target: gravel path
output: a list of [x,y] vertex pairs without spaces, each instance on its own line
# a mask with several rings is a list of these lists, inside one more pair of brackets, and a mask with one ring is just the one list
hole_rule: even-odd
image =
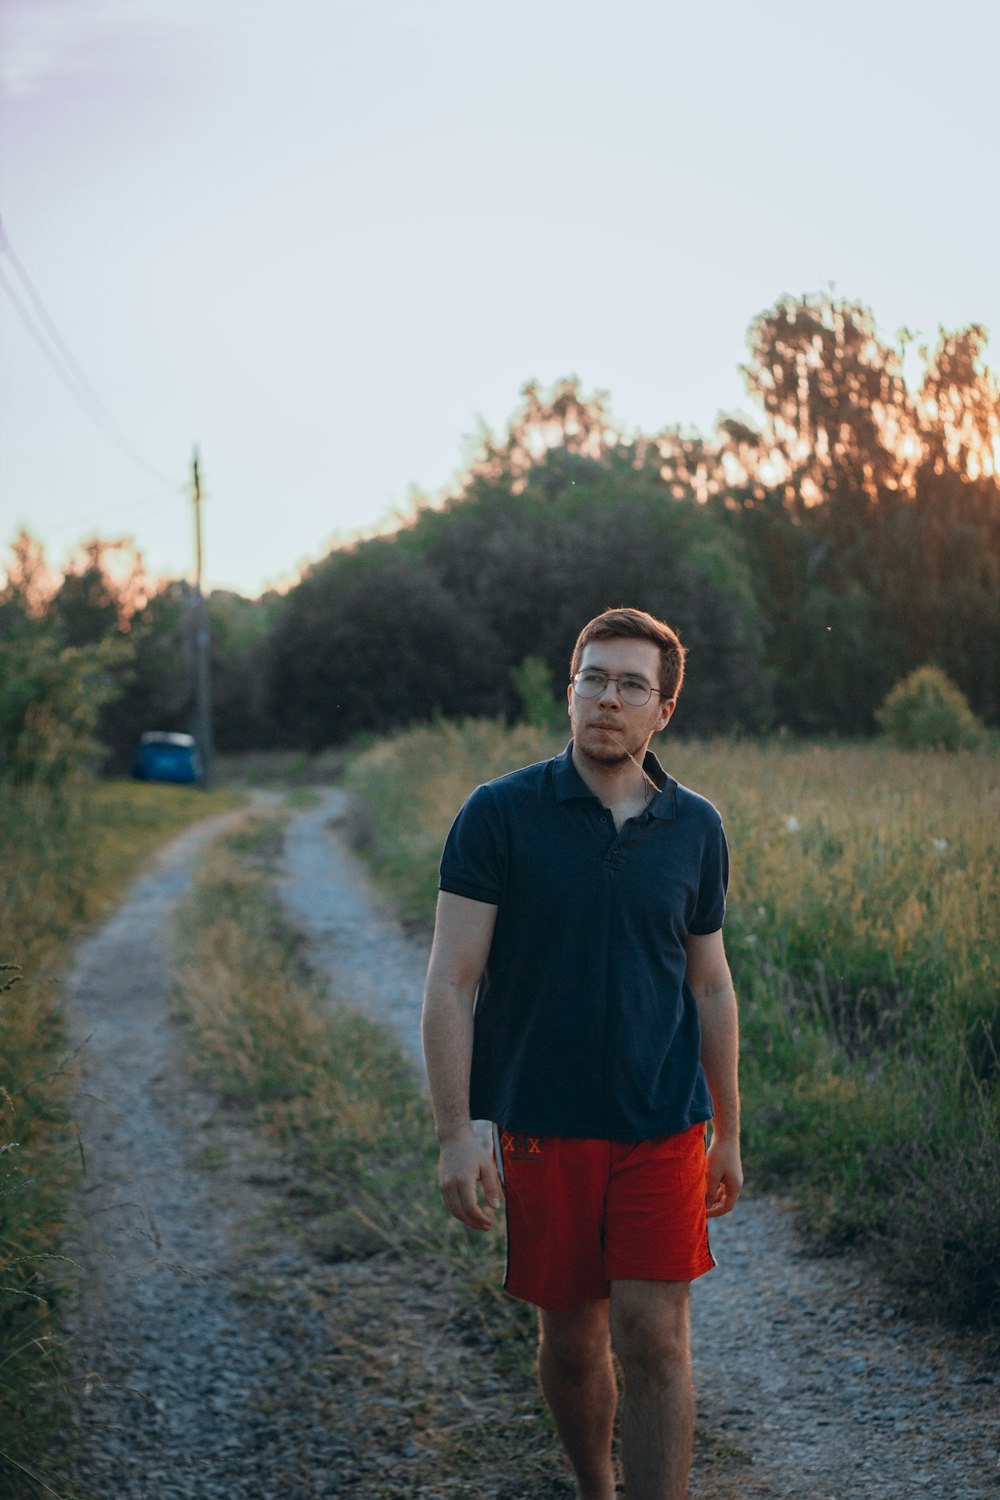
[[[77,1409],[87,1440],[76,1477],[81,1490],[113,1500],[248,1500],[437,1494],[415,1478],[420,1457],[407,1428],[408,1371],[432,1366],[440,1382],[455,1384],[461,1352],[441,1337],[435,1294],[377,1264],[325,1267],[275,1220],[275,1206],[295,1183],[283,1160],[185,1077],[179,1030],[167,1017],[172,912],[189,883],[191,867],[220,825],[218,820],[182,835],[134,888],[118,914],[82,946],[65,989],[85,1061],[80,1109],[88,1167],[76,1256],[88,1270],[75,1320]],[[932,1334],[896,1319],[876,1284],[852,1263],[810,1260],[798,1249],[789,1212],[779,1203],[750,1199],[712,1233],[720,1268],[698,1284],[693,1298],[701,1423],[731,1454],[735,1488],[693,1488],[692,1497],[792,1497],[796,1500],[975,1500],[998,1495],[996,1385]],[[427,951],[406,938],[373,896],[365,871],[329,827],[344,815],[343,793],[328,790],[290,825],[280,889],[319,970],[330,976],[331,992],[394,1026],[417,1067],[419,1004]],[[380,1307],[399,1349],[367,1349],[365,1359],[399,1367],[399,1395],[372,1395],[350,1351]],[[475,1495],[442,1484],[442,1494]]]
[[[269,1318],[265,1329],[239,1275],[240,1249],[253,1229],[254,1195],[218,1191],[219,1175],[205,1167],[227,1149],[227,1128],[214,1103],[188,1083],[166,1003],[171,983],[170,918],[190,883],[193,862],[231,818],[201,824],[174,842],[110,921],[82,945],[65,989],[84,1063],[79,1118],[87,1159],[83,1220],[71,1252],[87,1271],[75,1320],[77,1406],[86,1444],[75,1482],[107,1500],[172,1500],[339,1494],[332,1467],[323,1463],[330,1482],[302,1487],[297,1478],[310,1457],[307,1428],[271,1421],[268,1408],[288,1405],[287,1393],[324,1351],[305,1318]],[[256,1274],[269,1273],[279,1296],[299,1267],[265,1253]]]

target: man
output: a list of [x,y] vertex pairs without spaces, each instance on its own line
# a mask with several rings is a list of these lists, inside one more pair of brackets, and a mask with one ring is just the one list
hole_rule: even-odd
[[[721,934],[729,862],[720,817],[712,805],[665,774],[647,746],[673,714],[683,676],[684,650],[671,627],[641,611],[615,608],[586,624],[573,651],[568,701],[573,738],[563,755],[478,787],[460,811],[446,844],[423,1016],[424,1047],[440,1153],[439,1182],[446,1207],[472,1229],[488,1229],[505,1195],[508,1236],[507,1291],[539,1306],[539,1379],[576,1476],[578,1500],[610,1500],[616,1490],[610,1448],[617,1395],[612,1350],[624,1370],[622,1457],[627,1500],[682,1500],[687,1495],[694,1420],[688,1322],[688,1283],[712,1266],[706,1220],[732,1210],[741,1188],[736,1003]],[[471,1121],[494,1121],[494,1159],[478,1142]],[[705,1157],[705,1122],[712,1119],[712,1142]]]

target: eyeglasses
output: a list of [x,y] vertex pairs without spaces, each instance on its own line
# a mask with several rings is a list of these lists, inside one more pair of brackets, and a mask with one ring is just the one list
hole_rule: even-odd
[[642,706],[649,702],[652,693],[656,692],[660,696],[667,696],[659,690],[651,687],[643,678],[629,675],[615,677],[605,672],[595,669],[585,669],[576,673],[570,680],[575,693],[584,700],[598,698],[612,681],[616,684],[622,701],[632,706]]

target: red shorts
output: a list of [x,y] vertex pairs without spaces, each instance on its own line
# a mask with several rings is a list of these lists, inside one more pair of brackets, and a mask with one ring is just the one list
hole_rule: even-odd
[[585,1301],[610,1297],[610,1283],[617,1279],[691,1281],[715,1266],[707,1231],[705,1126],[702,1122],[679,1134],[636,1143],[535,1135],[494,1128],[494,1151],[504,1184],[507,1224],[507,1268],[503,1287],[512,1295],[550,1311],[566,1311]]

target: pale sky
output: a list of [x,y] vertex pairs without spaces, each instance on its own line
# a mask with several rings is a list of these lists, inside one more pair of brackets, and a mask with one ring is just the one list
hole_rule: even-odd
[[[833,289],[868,305],[887,334],[905,325],[933,343],[938,330],[980,322],[994,333],[990,363],[1000,364],[1000,5],[965,1],[842,0],[835,8],[794,0],[684,0],[510,0],[494,6],[447,0],[0,0],[0,215],[17,263],[0,253],[0,272],[36,328],[34,337],[0,285],[0,544],[26,524],[59,565],[85,536],[133,536],[153,573],[191,574],[193,546],[188,484],[193,444],[200,445],[206,500],[206,583],[256,594],[348,537],[406,510],[411,486],[435,496],[454,482],[480,418],[501,431],[525,382],[577,374],[586,390],[605,389],[622,424],[651,432],[677,421],[710,430],[719,412],[746,408],[739,370],[749,321],[783,295]],[[15,266],[26,270],[55,330],[141,466],[91,418],[38,348],[47,328]]]

